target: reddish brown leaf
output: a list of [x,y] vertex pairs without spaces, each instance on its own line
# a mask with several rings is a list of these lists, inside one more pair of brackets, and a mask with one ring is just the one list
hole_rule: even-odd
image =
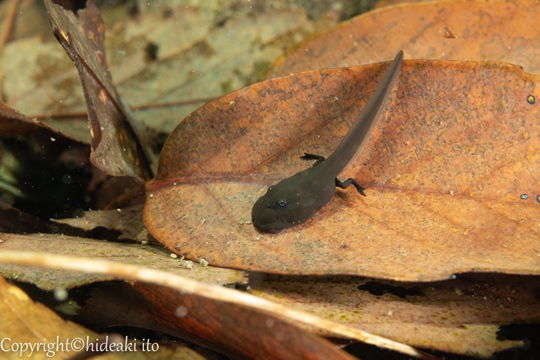
[[148,183],[145,222],[151,233],[172,250],[194,259],[201,257],[216,265],[271,272],[305,274],[356,274],[405,280],[432,280],[445,278],[456,272],[477,271],[540,274],[540,263],[537,252],[540,200],[540,141],[539,136],[537,78],[524,73],[518,67],[496,63],[471,63],[407,61],[395,86],[397,91],[366,148],[354,165],[341,174],[342,178],[354,177],[368,188],[367,198],[363,198],[353,191],[342,191],[307,223],[275,235],[259,234],[249,223],[252,205],[269,185],[311,165],[298,158],[306,151],[328,156],[335,148],[373,90],[384,68],[380,64],[358,67],[308,72],[260,83],[225,96],[200,108],[177,127],[165,145],[156,179]]
[[280,319],[234,304],[220,302],[200,296],[187,294],[182,295],[172,289],[136,282],[132,287],[125,284],[115,285],[113,289],[94,291],[81,313],[82,318],[89,322],[102,327],[121,326],[132,326],[156,330],[194,342],[206,347],[211,347],[226,354],[255,359],[353,359],[353,357],[338,349],[326,340],[314,336]]
[[[540,28],[537,24],[540,13],[540,4],[524,0],[500,1],[442,1],[420,2],[386,7],[366,13],[341,24],[298,47],[298,49],[278,61],[269,77],[281,76],[302,71],[364,64],[391,59],[398,49],[403,49],[410,59],[469,60],[473,61],[496,60],[521,65],[528,73],[540,73]],[[457,38],[447,38],[445,27],[449,28]]]
[[117,93],[108,70],[103,43],[105,30],[103,22],[95,5],[89,0],[85,8],[75,13],[56,4],[51,0],[45,1],[53,29],[55,35],[77,67],[82,83],[89,114],[92,138],[92,149],[91,160],[99,168],[112,175],[128,175],[145,180],[151,177],[152,172],[147,158],[140,141],[140,135],[143,131],[133,119],[127,106],[122,101]]

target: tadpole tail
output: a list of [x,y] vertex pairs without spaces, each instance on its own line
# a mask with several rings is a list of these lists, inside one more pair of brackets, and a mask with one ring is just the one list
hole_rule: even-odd
[[388,69],[379,83],[374,93],[348,132],[332,155],[327,159],[326,163],[332,167],[331,172],[337,175],[342,171],[350,164],[354,162],[365,146],[381,114],[384,110],[389,96],[392,91],[395,82],[401,70],[403,59],[403,51],[400,50],[390,65]]

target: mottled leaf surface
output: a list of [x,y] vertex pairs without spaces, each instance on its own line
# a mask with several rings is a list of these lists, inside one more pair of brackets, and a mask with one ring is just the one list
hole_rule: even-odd
[[193,259],[204,258],[214,265],[289,274],[354,274],[402,280],[442,280],[455,272],[490,271],[540,275],[540,261],[536,250],[540,228],[537,217],[540,206],[540,152],[537,77],[525,73],[518,67],[497,63],[406,61],[390,102],[367,147],[352,167],[341,174],[342,178],[354,177],[369,190],[365,199],[353,191],[339,191],[332,201],[307,222],[276,235],[259,234],[250,223],[252,205],[268,186],[309,166],[299,158],[306,151],[328,156],[335,148],[373,91],[386,65],[375,65],[309,72],[263,82],[230,94],[205,105],[180,124],[164,146],[157,178],[148,183],[145,223],[152,234],[172,250]]

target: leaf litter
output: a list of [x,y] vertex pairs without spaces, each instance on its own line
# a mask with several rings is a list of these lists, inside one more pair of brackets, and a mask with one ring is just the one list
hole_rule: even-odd
[[[530,200],[534,199],[534,196],[530,196],[529,194],[521,194],[520,197],[523,200]],[[239,220],[239,224],[241,224],[248,225],[248,221],[243,218]],[[514,207],[504,215],[508,216],[507,213],[512,213],[512,215],[514,215],[514,211],[517,207]],[[342,242],[341,245],[344,248],[348,248],[349,244],[345,242]],[[453,191],[455,190],[450,190],[450,195],[453,196],[459,192]],[[466,227],[465,232],[470,232],[474,230],[474,226],[473,228],[467,228]],[[203,225],[207,220],[208,221],[205,217],[202,220]],[[528,94],[530,95],[526,98],[529,99],[534,95]],[[452,25],[452,30],[456,30],[457,29],[453,26]],[[518,205],[517,209],[521,211],[521,209]],[[255,240],[259,241],[261,239],[259,238]],[[505,210],[503,205],[503,210]],[[518,214],[519,216],[519,212],[518,210]],[[491,99],[487,99],[490,100],[491,102]],[[531,104],[531,102],[528,103]],[[406,179],[409,180],[411,179]],[[532,214],[531,217],[532,219]]]

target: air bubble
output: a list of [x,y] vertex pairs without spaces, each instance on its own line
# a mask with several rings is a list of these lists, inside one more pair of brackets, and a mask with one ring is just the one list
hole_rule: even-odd
[[54,287],[53,294],[55,299],[60,302],[65,301],[68,297],[68,293],[66,289],[65,288],[57,287],[55,289]]
[[180,317],[181,318],[186,316],[188,312],[188,311],[187,307],[183,306],[179,306],[175,311],[176,316]]

